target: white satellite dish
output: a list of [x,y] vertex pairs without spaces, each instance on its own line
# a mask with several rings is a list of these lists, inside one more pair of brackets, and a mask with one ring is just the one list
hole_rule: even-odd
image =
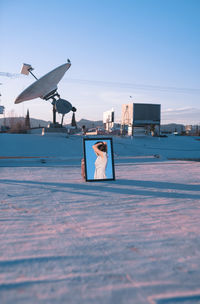
[[55,93],[57,89],[57,85],[64,75],[66,71],[70,68],[71,64],[70,62],[60,66],[53,70],[34,82],[34,83],[24,90],[15,100],[15,104],[22,103],[20,102],[26,101],[37,98],[48,99],[48,97],[52,95],[51,94]]
[[28,64],[23,64],[22,68],[21,73],[27,75],[30,73],[34,76],[33,77],[37,79],[34,83],[24,90],[15,100],[15,104],[34,99],[39,98],[46,100],[52,99],[53,111],[53,124],[56,125],[56,112],[63,114],[62,121],[63,123],[63,118],[65,114],[71,111],[75,112],[77,110],[69,102],[65,100],[60,98],[60,96],[57,92],[57,85],[64,75],[66,71],[70,68],[71,64],[70,60],[68,58],[68,62],[56,68],[39,79],[38,80],[32,72],[33,68]]

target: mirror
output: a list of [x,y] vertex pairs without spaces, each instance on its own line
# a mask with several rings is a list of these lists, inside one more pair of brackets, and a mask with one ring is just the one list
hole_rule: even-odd
[[113,149],[112,138],[84,138],[83,140],[84,156],[84,163],[85,177],[86,181],[98,181],[113,180],[115,179],[114,164],[113,153]]

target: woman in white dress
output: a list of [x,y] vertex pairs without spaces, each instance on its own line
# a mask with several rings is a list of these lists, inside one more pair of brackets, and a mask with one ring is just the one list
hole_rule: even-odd
[[95,162],[95,168],[94,179],[106,179],[106,175],[107,159],[107,143],[105,142],[97,142],[92,146],[94,151],[97,156],[97,158]]

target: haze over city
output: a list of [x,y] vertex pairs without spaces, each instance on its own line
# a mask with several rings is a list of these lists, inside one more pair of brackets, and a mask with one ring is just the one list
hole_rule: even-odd
[[[76,120],[83,118],[94,120],[101,120],[103,112],[113,107],[116,113],[116,120],[121,121],[121,104],[133,102],[161,104],[161,124],[173,122],[188,124],[200,124],[200,109],[199,102],[200,88],[199,84],[200,74],[200,2],[196,0],[188,1],[182,0],[156,1],[158,0],[124,1],[44,1],[2,0],[0,6],[0,34],[1,38],[0,63],[0,79],[1,105],[5,105],[5,115],[9,116],[13,113],[19,116],[25,116],[28,108],[31,117],[47,120],[52,120],[52,108],[49,102],[39,99],[28,101],[18,105],[14,105],[15,98],[29,85],[35,81],[31,75],[27,76],[19,74],[23,62],[33,65],[35,76],[40,77],[70,59],[72,66],[58,85],[58,90],[62,98],[69,100],[77,109]],[[71,114],[65,116],[64,122],[68,123],[71,119]]]

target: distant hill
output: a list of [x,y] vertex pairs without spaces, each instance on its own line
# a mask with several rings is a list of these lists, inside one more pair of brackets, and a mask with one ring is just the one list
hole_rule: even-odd
[[161,125],[161,132],[176,132],[180,133],[184,131],[185,131],[185,126],[181,124],[180,124],[170,123],[172,124]]
[[[80,127],[81,128],[84,124],[87,129],[90,128],[103,127],[103,121],[99,120],[100,121],[93,121],[85,119],[81,119],[81,120],[77,122],[78,127]],[[71,124],[68,124],[64,126],[68,126]]]
[[[86,127],[87,128],[91,128],[102,127],[103,125],[103,121],[99,120],[100,121],[92,121],[85,119],[81,119],[81,120],[77,122],[78,127],[82,127],[84,124]],[[47,125],[51,122],[49,121],[41,120],[33,118],[30,118],[31,129],[32,128],[39,127],[47,127]],[[24,122],[25,118],[23,117],[7,117],[6,120],[6,126],[8,126],[10,127],[13,122]],[[4,118],[0,118],[0,126],[4,125]],[[67,124],[64,126],[68,126],[71,124]]]
[[[30,120],[31,128],[40,127],[38,126],[42,127],[46,127],[50,122],[50,121],[41,120],[33,118],[30,118]],[[13,122],[15,123],[20,122],[24,122],[25,120],[25,118],[23,117],[7,117],[5,120],[5,122],[6,126],[10,127]],[[0,126],[4,125],[4,118],[0,118]]]
[[[174,132],[176,131],[180,133],[181,132],[185,130],[185,126],[181,124],[172,123],[170,124],[161,125],[161,132]],[[80,127],[81,128],[84,124],[87,129],[91,128],[102,127],[103,127],[103,121],[101,120],[97,121],[93,121],[85,119],[81,119],[81,120],[77,122],[78,127]],[[47,125],[51,122],[49,121],[41,120],[33,118],[30,118],[31,128],[42,127],[47,127]],[[18,122],[20,121],[21,122],[25,120],[25,118],[23,117],[7,117],[6,120],[6,126],[11,126],[11,122],[13,121]],[[0,126],[4,125],[4,118],[0,118]],[[66,124],[65,126],[70,126],[70,124]]]

